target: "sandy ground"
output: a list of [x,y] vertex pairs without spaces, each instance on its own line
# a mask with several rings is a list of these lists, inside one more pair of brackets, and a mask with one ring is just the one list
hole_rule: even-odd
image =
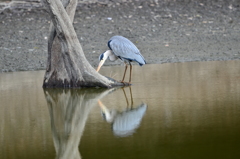
[[[136,44],[148,63],[164,63],[194,61],[231,60],[240,60],[240,2],[237,0],[180,0],[147,0],[133,0],[128,2],[94,3],[88,4],[82,3],[78,6],[75,17],[74,26],[85,54],[90,63],[95,67],[98,63],[98,56],[107,49],[107,41],[114,35],[121,35],[126,37]],[[0,15],[0,72],[16,71],[45,69],[47,57],[47,41],[49,25],[49,17],[45,10],[41,8],[31,8],[22,7],[18,8],[12,8],[1,10]],[[121,62],[108,62],[104,65],[115,65]]]

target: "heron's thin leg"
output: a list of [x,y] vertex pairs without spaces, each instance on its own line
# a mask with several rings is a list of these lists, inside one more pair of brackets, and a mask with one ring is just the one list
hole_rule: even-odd
[[129,106],[128,97],[127,99],[126,93],[124,89],[124,87],[122,87],[123,92],[127,103],[127,107]]
[[130,72],[129,83],[131,83],[131,78],[132,70],[132,66],[130,62],[129,61],[130,68]]
[[128,67],[126,63],[125,64],[125,69],[122,81],[120,82],[124,82],[126,72],[127,68]]
[[131,99],[131,110],[133,106],[133,100],[132,93],[131,86],[129,86]]

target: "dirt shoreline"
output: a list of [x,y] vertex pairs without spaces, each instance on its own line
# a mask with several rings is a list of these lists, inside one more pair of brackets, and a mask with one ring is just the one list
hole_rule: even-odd
[[[126,37],[135,43],[148,63],[170,63],[175,62],[198,61],[235,60],[240,60],[240,3],[233,0],[227,1],[195,0],[184,0],[180,1],[170,0],[154,1],[135,0],[124,2],[114,2],[107,4],[93,3],[85,4],[81,3],[77,9],[74,22],[74,26],[85,54],[91,65],[96,66],[98,62],[98,56],[107,49],[107,41],[114,35],[121,35]],[[40,7],[36,8],[26,8],[22,8],[6,9],[0,13],[0,72],[4,72],[34,70],[40,70],[45,69],[47,57],[47,41],[49,25],[49,17],[45,10]],[[122,62],[107,62],[106,65],[115,65]]]

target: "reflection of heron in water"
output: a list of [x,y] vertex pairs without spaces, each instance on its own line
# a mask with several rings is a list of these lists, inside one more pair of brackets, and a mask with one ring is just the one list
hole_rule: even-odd
[[[103,116],[106,121],[110,123],[112,123],[112,127],[113,131],[116,136],[125,137],[130,135],[134,133],[134,131],[138,128],[145,113],[147,108],[147,105],[144,103],[141,104],[135,108],[132,108],[133,103],[132,100],[132,93],[131,95],[131,107],[125,111],[121,112],[119,112],[115,110],[109,110],[99,99],[98,103],[102,110]],[[123,91],[128,105],[128,101],[123,87]],[[129,87],[130,89],[130,94],[131,92],[131,87]]]

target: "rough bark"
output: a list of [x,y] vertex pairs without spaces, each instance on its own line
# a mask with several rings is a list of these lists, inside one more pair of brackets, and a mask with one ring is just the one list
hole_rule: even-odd
[[80,159],[81,157],[78,148],[84,129],[89,113],[94,106],[96,106],[98,100],[102,98],[116,89],[115,88],[109,89],[57,89],[46,88],[44,91],[45,96],[49,110],[51,122],[51,126],[52,134],[54,145],[56,152],[56,159],[64,159],[69,158]]
[[99,74],[89,63],[85,57],[83,51],[72,24],[74,17],[77,4],[77,0],[62,0],[62,2],[59,0],[42,0],[52,20],[50,27],[50,32],[48,44],[48,62],[44,79],[43,83],[43,87],[81,87],[109,87],[124,85],[112,79],[107,78]]

